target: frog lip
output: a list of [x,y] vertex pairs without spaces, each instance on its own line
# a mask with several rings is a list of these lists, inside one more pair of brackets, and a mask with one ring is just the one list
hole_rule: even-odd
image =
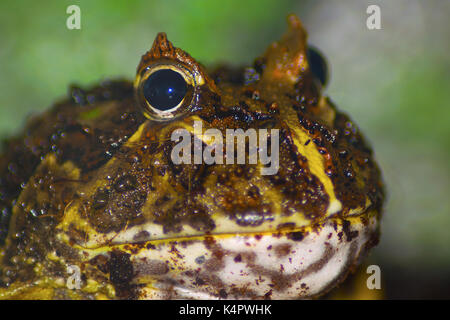
[[311,232],[317,232],[322,224],[331,221],[338,225],[342,225],[348,219],[353,219],[359,221],[360,217],[378,217],[377,211],[373,210],[365,210],[361,211],[356,211],[351,215],[344,218],[338,215],[335,215],[314,220],[299,220],[295,222],[277,221],[269,220],[257,226],[238,226],[234,221],[227,219],[223,225],[219,223],[213,231],[201,231],[185,224],[179,233],[172,232],[164,233],[163,226],[152,222],[142,224],[129,227],[118,232],[112,232],[105,234],[93,232],[85,241],[76,242],[78,247],[88,250],[102,249],[107,251],[111,248],[118,246],[129,245],[143,246],[147,244],[153,245],[157,244],[175,242],[204,240],[211,238],[219,239],[235,237],[247,238],[258,235],[280,236],[286,234],[307,234]]
[[[183,225],[182,232],[172,232],[164,233],[163,226],[149,222],[145,224],[135,226],[114,234],[114,238],[109,242],[113,244],[128,244],[148,242],[164,242],[185,240],[202,239],[209,237],[232,237],[236,236],[245,237],[251,236],[257,234],[270,234],[268,235],[301,232],[306,233],[312,231],[318,225],[327,221],[333,221],[341,224],[343,219],[338,213],[318,218],[313,220],[289,219],[280,220],[276,219],[269,219],[256,226],[252,225],[238,225],[235,221],[231,220],[227,217],[215,217],[216,226],[215,229],[207,232],[195,229],[189,225]],[[358,208],[348,212],[346,218],[352,219],[361,216],[377,216],[377,211],[367,208]]]

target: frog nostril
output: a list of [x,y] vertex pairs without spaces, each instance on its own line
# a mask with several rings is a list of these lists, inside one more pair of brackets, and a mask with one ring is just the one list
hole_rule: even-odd
[[307,57],[309,64],[311,70],[314,76],[319,80],[323,87],[324,86],[325,86],[327,82],[328,78],[328,69],[327,64],[325,60],[319,51],[315,48],[309,47],[307,51]]
[[144,96],[151,106],[159,110],[164,111],[174,108],[182,102],[187,92],[187,85],[185,80],[178,72],[168,69],[161,69],[151,74],[145,81],[143,85],[143,92]]

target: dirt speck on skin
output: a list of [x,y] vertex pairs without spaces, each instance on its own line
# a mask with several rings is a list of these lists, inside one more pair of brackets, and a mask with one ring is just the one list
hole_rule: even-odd
[[296,231],[298,232],[292,232],[287,235],[288,238],[294,241],[302,241],[304,237],[304,233],[300,231]]
[[123,252],[119,250],[113,250],[111,253],[110,259],[108,262],[108,267],[110,275],[110,281],[114,286],[116,290],[116,297],[123,299],[136,299],[136,287],[130,283],[134,276],[134,270],[132,262],[130,260],[130,254]]
[[291,245],[289,244],[281,244],[274,247],[274,248],[276,256],[279,258],[283,257],[289,254],[291,250]]
[[358,236],[359,232],[356,230],[354,231],[350,231],[350,225],[351,225],[350,221],[346,220],[344,220],[343,223],[343,232],[345,233],[347,241],[349,242],[351,241]]
[[137,276],[156,275],[163,275],[169,272],[169,268],[165,262],[160,260],[152,259],[149,260],[145,259],[141,259],[141,260],[134,263],[134,269],[136,272]]
[[219,297],[223,299],[225,299],[229,296],[228,295],[225,289],[221,289],[219,292]]
[[218,271],[224,268],[225,266],[224,262],[220,259],[214,256],[207,260],[206,260],[204,265],[206,270],[207,270],[210,272]]

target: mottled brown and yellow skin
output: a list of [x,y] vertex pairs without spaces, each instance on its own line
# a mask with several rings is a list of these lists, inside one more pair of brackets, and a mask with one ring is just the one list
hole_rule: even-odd
[[[273,292],[250,291],[237,285],[231,289],[219,281],[207,281],[220,272],[221,262],[230,252],[221,247],[221,240],[236,236],[285,238],[299,241],[330,223],[351,241],[359,232],[350,230],[358,223],[361,227],[379,219],[383,198],[380,174],[371,152],[354,123],[321,94],[321,86],[311,73],[306,56],[306,34],[296,16],[288,16],[289,29],[280,41],[273,43],[252,67],[238,69],[220,68],[209,72],[185,52],[173,46],[163,33],[158,34],[151,50],[143,56],[137,71],[136,86],[146,66],[161,61],[171,61],[181,65],[194,74],[196,85],[192,102],[176,117],[167,121],[157,121],[144,112],[135,94],[133,83],[126,81],[107,82],[88,90],[72,87],[68,98],[29,122],[21,135],[8,141],[0,158],[0,299],[51,299],[178,298],[169,288],[162,289],[154,282],[172,271],[193,278],[199,286],[206,286],[209,296],[220,298],[270,298],[273,293],[285,290],[279,275],[271,274]],[[192,132],[193,121],[202,121],[204,129],[280,128],[280,167],[276,175],[260,175],[259,165],[217,164],[174,165],[169,156],[174,143],[170,138],[175,129],[184,128]],[[138,255],[170,245],[173,253],[195,243],[202,243],[211,253],[209,267],[195,274],[183,264],[187,258],[180,254],[171,260],[147,263],[145,259],[137,260]],[[82,274],[81,289],[67,289],[68,265],[79,266]],[[370,235],[361,255],[378,241],[377,227]],[[353,260],[327,290],[339,283],[357,262]]]

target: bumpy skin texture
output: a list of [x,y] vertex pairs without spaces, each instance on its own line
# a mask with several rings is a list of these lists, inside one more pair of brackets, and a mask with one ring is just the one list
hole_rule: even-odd
[[[138,79],[146,67],[160,61],[171,61],[188,69],[197,81],[192,102],[181,115],[170,121],[158,122],[145,117],[135,96],[133,84],[127,81],[106,82],[92,89],[71,88],[70,97],[28,123],[22,135],[7,141],[0,159],[0,299],[119,299],[232,298],[275,299],[317,297],[336,286],[378,240],[378,225],[383,199],[380,174],[371,152],[354,123],[321,94],[321,86],[311,73],[306,56],[306,34],[296,16],[288,16],[289,31],[249,68],[233,69],[223,67],[209,72],[185,52],[173,46],[163,33],[158,34],[151,50],[143,56],[138,68]],[[170,138],[174,129],[183,128],[193,132],[193,121],[201,121],[204,129],[217,128],[225,133],[225,129],[280,129],[280,167],[276,175],[260,175],[260,165],[193,164],[174,165],[170,156],[174,143]],[[81,273],[79,288],[69,289],[66,284],[72,272],[69,266],[77,266]]]

